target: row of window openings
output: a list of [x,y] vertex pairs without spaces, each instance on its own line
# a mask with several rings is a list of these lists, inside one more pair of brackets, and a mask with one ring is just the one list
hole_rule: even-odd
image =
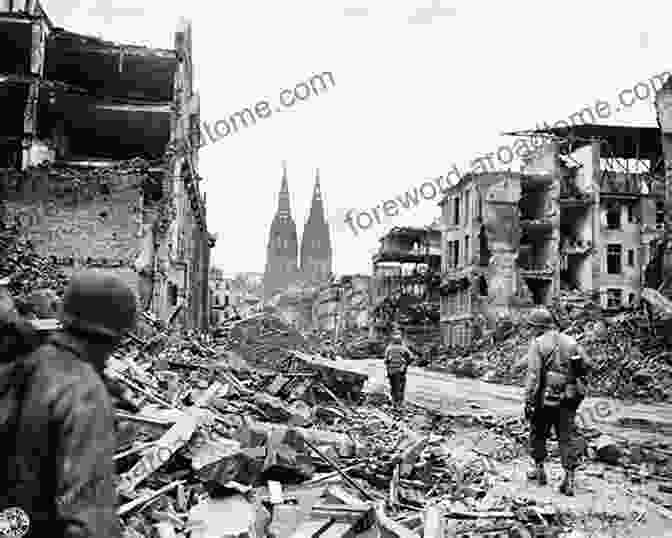
[[[622,223],[621,205],[617,203],[613,203],[608,206],[606,215],[607,225],[607,229],[621,229]],[[457,226],[462,224],[460,217],[462,205],[462,197],[457,197],[452,199],[452,210],[448,220],[452,225]],[[656,224],[661,226],[664,222],[664,202],[656,202]],[[633,223],[637,222],[637,217],[636,206],[632,204],[627,204],[627,218],[629,223]],[[470,191],[464,192],[465,224],[469,222],[470,196]]]
[[[612,203],[607,206],[606,217],[606,223],[607,229],[614,230],[618,230],[622,229],[622,218],[621,205],[617,203]],[[665,213],[664,206],[664,202],[656,202],[656,212],[655,216],[656,220],[656,225],[662,225],[664,222]],[[627,217],[628,223],[637,223],[636,205],[631,204],[626,205],[627,211]]]
[[[452,268],[457,267],[460,263],[460,240],[447,241],[447,247],[446,268]],[[469,264],[470,248],[470,236],[464,236],[464,260],[465,264]]]
[[224,297],[224,302],[222,303],[220,296],[215,295],[214,300],[215,307],[216,306],[229,306],[230,302],[229,299],[230,299],[228,295]]
[[[289,243],[288,239],[284,239],[280,237],[276,237],[276,249],[289,249]],[[310,244],[310,248],[316,249],[320,249],[320,240],[312,240]]]
[[[607,245],[607,274],[618,274],[622,273],[622,245]],[[447,261],[446,266],[448,268],[457,266],[460,259],[460,240],[448,241]],[[628,249],[626,262],[629,267],[635,267],[635,253],[634,249]],[[469,235],[464,238],[465,253],[465,263],[469,263]]]
[[[478,210],[477,205],[477,197],[475,196],[473,200],[473,209],[471,206],[471,191],[465,191],[459,196],[453,198],[448,206],[450,213],[447,220],[454,226],[459,226],[462,224],[467,224],[469,221],[470,210],[473,210],[474,214]],[[464,222],[460,219],[463,207],[464,209]]]
[[[607,308],[619,308],[623,306],[623,290],[618,288],[608,288],[607,291]],[[634,306],[635,298],[635,293],[630,293],[628,297],[628,306]]]
[[464,310],[469,310],[469,290],[462,290],[455,293],[451,294],[446,297],[444,304],[445,306],[444,313],[448,315],[455,314]]
[[[623,269],[622,265],[623,255],[623,250],[621,245],[612,244],[607,246],[606,264],[607,274],[621,274]],[[635,267],[635,253],[634,249],[628,249],[626,262],[629,267]]]

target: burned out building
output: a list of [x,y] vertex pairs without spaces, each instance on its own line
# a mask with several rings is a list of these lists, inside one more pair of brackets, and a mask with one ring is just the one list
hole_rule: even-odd
[[647,268],[662,236],[664,217],[662,198],[663,163],[659,131],[655,128],[591,125],[579,126],[522,133],[545,138],[542,148],[527,159],[521,172],[497,172],[466,175],[448,191],[441,203],[444,228],[442,251],[442,323],[444,344],[451,346],[464,346],[476,336],[486,322],[519,309],[549,303],[562,291],[592,294],[606,310],[638,306]]
[[393,325],[401,326],[409,336],[415,332],[432,332],[432,328],[438,327],[439,291],[441,256],[441,230],[433,225],[425,228],[395,227],[380,239],[380,247],[372,259],[373,268],[372,272],[371,293],[372,309],[371,330],[385,335]]
[[344,275],[321,287],[313,305],[313,318],[315,326],[320,329],[333,331],[337,334],[343,331],[368,328],[371,303],[371,284],[372,280],[370,275],[355,274],[353,275]]
[[172,321],[187,329],[206,329],[209,322],[208,265],[214,241],[206,226],[205,196],[200,192],[198,170],[199,124],[199,99],[194,90],[190,24],[182,19],[176,32],[174,49],[166,50],[114,43],[55,27],[38,1],[0,3],[0,39],[4,51],[0,63],[0,101],[6,114],[0,128],[0,220],[5,227],[14,227],[31,241],[38,252],[70,272],[87,267],[105,267],[118,273],[137,291],[143,309],[165,321]]

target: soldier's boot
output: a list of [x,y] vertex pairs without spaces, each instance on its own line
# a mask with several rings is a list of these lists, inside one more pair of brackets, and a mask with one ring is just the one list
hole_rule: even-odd
[[543,463],[536,463],[535,468],[529,472],[527,476],[528,480],[532,481],[536,481],[540,486],[545,486],[547,483],[547,477]]
[[559,492],[567,496],[574,496],[575,482],[575,472],[572,470],[565,470],[565,473],[563,481],[559,488]]

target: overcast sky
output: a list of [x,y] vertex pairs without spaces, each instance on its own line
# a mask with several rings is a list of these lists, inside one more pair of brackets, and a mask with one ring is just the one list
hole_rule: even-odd
[[[283,160],[287,161],[292,211],[300,235],[308,215],[315,170],[319,166],[327,211],[331,217],[336,273],[370,272],[370,255],[387,226],[428,224],[440,213],[435,201],[421,202],[416,209],[355,235],[341,220],[345,209],[366,210],[421,184],[424,180],[446,174],[454,162],[463,170],[469,161],[512,140],[499,134],[504,131],[531,128],[543,121],[553,123],[600,99],[615,103],[618,92],[663,71],[672,70],[672,35],[668,29],[672,5],[657,1],[624,2],[566,0],[562,2],[513,1],[362,0],[213,2],[202,0],[181,2],[114,0],[45,0],[46,9],[54,23],[67,29],[118,41],[171,49],[179,16],[192,19],[196,84],[201,96],[201,119],[211,123],[266,98],[277,104],[279,92],[326,70],[334,74],[334,88],[200,150],[200,172],[208,199],[208,226],[219,236],[213,261],[226,272],[263,271],[269,229],[276,207]],[[602,123],[656,125],[652,103],[643,101],[628,110],[618,112]],[[427,15],[434,1],[436,16]]]

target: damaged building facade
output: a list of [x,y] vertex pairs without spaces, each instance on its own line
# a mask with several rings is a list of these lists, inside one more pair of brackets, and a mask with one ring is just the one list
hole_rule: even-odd
[[314,325],[321,330],[333,331],[337,334],[350,329],[363,329],[369,327],[369,319],[371,308],[371,285],[372,279],[370,275],[355,274],[353,275],[344,275],[321,287],[313,304],[313,315]]
[[5,113],[0,129],[0,222],[6,227],[14,227],[32,243],[38,252],[62,267],[66,273],[88,267],[104,267],[121,275],[137,292],[142,308],[163,321],[172,321],[187,329],[204,330],[210,321],[208,275],[210,250],[215,243],[206,226],[205,197],[199,190],[198,162],[199,132],[199,99],[192,86],[191,25],[182,19],[175,35],[175,49],[163,50],[113,43],[54,27],[38,1],[0,4],[0,39],[3,52],[0,62],[0,97]]
[[617,309],[637,306],[651,260],[662,238],[665,214],[663,201],[664,169],[659,130],[654,128],[590,125],[534,131],[535,136],[544,137],[544,146],[527,160],[521,172],[497,172],[466,175],[448,191],[440,203],[444,228],[442,243],[441,320],[443,343],[453,347],[462,347],[478,336],[487,322],[514,315],[520,309],[549,303],[562,292],[590,293],[605,309]]
[[439,315],[439,299],[442,232],[436,224],[424,228],[404,227],[395,227],[380,239],[380,247],[372,258],[372,276],[371,291],[372,299],[371,332],[383,336],[395,325],[403,329],[407,335],[438,329]]

